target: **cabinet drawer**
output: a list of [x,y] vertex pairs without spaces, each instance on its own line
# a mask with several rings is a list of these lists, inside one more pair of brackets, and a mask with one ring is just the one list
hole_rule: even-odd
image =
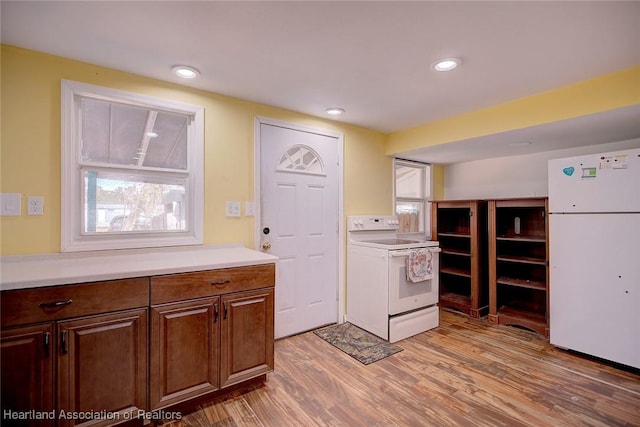
[[149,305],[149,283],[148,278],[129,279],[29,289],[3,291],[1,295],[1,321],[3,327],[22,324],[27,324],[96,314],[132,308],[143,307]]
[[161,304],[169,302],[212,296],[240,291],[271,287],[275,285],[275,264],[266,264],[251,266],[211,270],[199,272],[157,276],[151,277],[151,304]]

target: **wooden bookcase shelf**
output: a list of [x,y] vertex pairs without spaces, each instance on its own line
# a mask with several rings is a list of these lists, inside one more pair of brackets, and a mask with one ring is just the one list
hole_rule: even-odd
[[522,288],[537,289],[546,291],[546,283],[524,279],[513,278],[501,276],[496,279],[497,284],[513,286]]
[[548,317],[548,285],[549,281],[548,260],[548,223],[547,219],[548,203],[546,198],[525,198],[517,199],[492,200],[488,202],[489,252],[489,321],[493,323],[520,326],[537,332],[545,336],[549,336]]
[[478,200],[458,200],[454,201],[436,201],[432,203],[432,240],[437,240],[442,251],[440,257],[440,306],[457,310],[465,313],[474,318],[485,316],[488,312],[488,288],[486,270],[486,210],[487,202]]
[[466,277],[471,277],[471,273],[469,269],[462,268],[448,267],[442,267],[440,270],[441,273],[454,275]]
[[447,232],[442,232],[444,233],[439,233],[439,236],[444,237],[448,237],[463,238],[470,239],[472,235],[468,234],[455,233]]
[[465,257],[471,257],[470,253],[466,251],[456,249],[446,248],[448,249],[443,249],[442,248],[441,253],[445,254],[454,255]]

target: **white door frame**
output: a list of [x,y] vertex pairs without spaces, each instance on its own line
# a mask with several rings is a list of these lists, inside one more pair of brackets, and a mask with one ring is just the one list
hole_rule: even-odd
[[337,267],[338,277],[337,313],[338,313],[337,323],[343,323],[345,318],[345,240],[343,200],[344,186],[343,175],[343,152],[344,140],[343,133],[329,130],[310,127],[260,116],[256,116],[254,120],[254,203],[255,207],[254,228],[254,247],[260,251],[261,232],[260,228],[261,220],[261,170],[260,166],[261,150],[260,124],[272,125],[294,130],[312,133],[335,138],[337,139],[338,159],[337,176],[338,186],[338,217],[336,218],[338,230],[338,263]]

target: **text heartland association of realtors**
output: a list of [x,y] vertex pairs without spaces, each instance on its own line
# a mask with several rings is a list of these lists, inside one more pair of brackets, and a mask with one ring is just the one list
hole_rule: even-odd
[[135,411],[122,413],[106,411],[89,411],[77,412],[60,410],[58,413],[54,410],[50,411],[39,411],[35,410],[23,411],[17,411],[4,409],[2,413],[3,420],[78,420],[125,420],[136,419],[159,420],[178,420],[182,418],[181,412],[170,412],[161,410],[152,412],[148,412],[142,409]]

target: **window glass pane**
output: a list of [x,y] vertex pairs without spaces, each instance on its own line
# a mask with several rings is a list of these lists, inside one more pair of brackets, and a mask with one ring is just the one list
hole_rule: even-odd
[[414,232],[423,232],[424,230],[422,218],[425,204],[422,202],[413,202],[396,201],[396,214],[399,220],[399,232],[403,233]]
[[406,165],[398,164],[396,167],[395,175],[396,179],[396,197],[419,198],[425,198],[425,193],[424,188],[425,184],[424,173],[424,166],[415,167]]
[[184,180],[176,178],[166,179],[137,175],[89,170],[83,170],[84,194],[84,225],[83,230],[85,234],[102,233],[125,233],[186,231],[188,225],[185,219],[185,203],[186,185]]
[[95,163],[187,170],[187,126],[190,119],[188,115],[153,110],[142,107],[121,104],[89,98],[81,98],[81,122],[82,162],[86,164]]
[[187,169],[187,127],[188,117],[174,114],[159,112],[157,117],[153,131],[149,136],[148,147],[144,161],[143,166],[176,169]]
[[324,169],[322,161],[320,157],[312,148],[302,145],[294,145],[288,149],[282,156],[278,164],[277,169],[283,171],[291,171],[313,173],[323,173]]

